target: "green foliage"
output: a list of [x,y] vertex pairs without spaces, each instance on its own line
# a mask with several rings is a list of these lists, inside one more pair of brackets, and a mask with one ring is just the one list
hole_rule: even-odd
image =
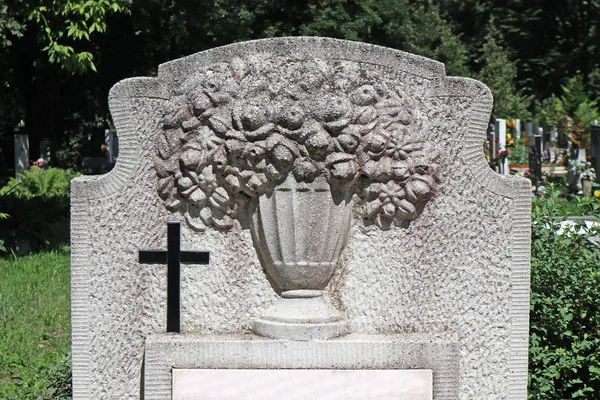
[[508,146],[510,152],[508,156],[509,165],[514,166],[521,166],[528,165],[529,161],[529,150],[527,145],[525,139],[516,139],[514,145]]
[[511,59],[519,60],[517,84],[521,87],[527,87],[527,94],[534,94],[538,98],[546,98],[560,92],[560,85],[565,77],[573,76],[577,71],[581,71],[586,83],[590,80],[594,70],[600,68],[600,53],[597,48],[600,40],[600,0],[566,0],[559,2],[532,0],[445,0],[440,2],[444,15],[453,25],[454,31],[461,33],[470,52],[480,47],[486,30],[485,25],[491,16],[496,16],[495,24],[502,33]]
[[20,180],[11,177],[6,186],[0,189],[0,196],[11,194],[14,196],[25,198],[38,197],[61,197],[67,199],[70,197],[70,184],[72,179],[79,175],[70,171],[57,168],[53,168],[43,169],[36,166],[32,166],[20,175]]
[[[585,235],[570,233],[557,234],[560,222],[557,192],[550,187],[548,199],[534,199],[533,208],[531,282],[529,389],[529,398],[539,400],[567,399],[571,398],[596,399],[600,396],[600,323],[600,251],[586,239],[590,236],[600,234],[600,229],[591,230]],[[578,205],[581,212],[600,216],[600,201],[585,198]]]
[[6,186],[0,189],[0,209],[5,210],[11,217],[3,223],[0,232],[0,239],[5,247],[13,249],[21,249],[21,251],[34,250],[53,245],[61,242],[60,233],[56,232],[61,230],[60,224],[68,221],[70,213],[70,180],[79,174],[57,168],[43,169],[33,166],[22,174],[21,181],[11,178]]
[[47,368],[44,374],[47,378],[49,384],[44,397],[52,399],[65,400],[72,398],[72,368],[71,353],[69,353],[56,363]]
[[107,31],[107,19],[111,14],[128,13],[129,0],[63,0],[61,1],[43,2],[32,9],[27,19],[36,22],[42,35],[43,51],[47,53],[49,62],[53,64],[58,64],[68,71],[75,73],[82,73],[90,70],[97,71],[94,62],[94,57],[91,52],[83,50],[75,50],[74,42],[91,42],[91,37],[95,32],[102,33]]
[[589,101],[582,75],[578,74],[568,80],[566,86],[561,86],[563,92],[563,96],[560,99],[564,113],[571,115],[575,113],[581,104]]
[[7,47],[12,45],[12,38],[14,37],[18,38],[22,36],[25,26],[16,19],[14,13],[10,11],[6,4],[0,4],[0,48]]
[[566,85],[562,87],[562,96],[558,97],[554,96],[542,102],[541,107],[540,116],[557,127],[560,134],[573,143],[576,147],[589,149],[590,145],[590,132],[591,126],[596,120],[600,120],[600,111],[598,110],[597,103],[589,98],[586,91],[582,76],[578,74],[569,79]]
[[[0,253],[8,251],[4,245],[4,240],[0,239]],[[9,218],[9,214],[0,212],[0,221]]]
[[457,36],[452,33],[450,26],[441,16],[438,7],[430,0],[407,2],[403,0],[367,0],[358,2],[345,0],[328,0],[309,5],[310,17],[301,25],[300,33],[304,35],[316,35],[363,41],[399,49],[439,60],[445,63],[449,74],[461,75],[467,73],[465,48]]
[[493,17],[489,24],[488,32],[483,43],[481,56],[479,57],[478,62],[482,69],[475,76],[489,87],[494,97],[493,118],[501,118],[514,119],[519,118],[524,120],[530,117],[530,112],[527,110],[531,103],[531,97],[524,94],[522,90],[517,89],[517,68],[515,63],[510,60],[508,52],[504,47],[502,35],[495,25]]
[[590,98],[600,100],[600,65],[597,65],[590,73],[588,77],[588,84],[587,86],[590,94]]
[[69,283],[70,279],[69,256],[69,249],[65,247],[55,251],[0,261],[0,399],[59,399],[69,395],[70,363],[65,356],[70,350],[70,298]]

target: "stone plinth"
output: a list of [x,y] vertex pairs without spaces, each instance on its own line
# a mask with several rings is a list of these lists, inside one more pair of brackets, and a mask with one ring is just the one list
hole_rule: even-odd
[[[180,371],[225,369],[237,372],[243,385],[245,380],[242,376],[249,370],[285,370],[289,379],[287,387],[292,388],[300,382],[302,370],[311,372],[304,375],[306,379],[322,376],[332,370],[349,373],[366,380],[371,379],[375,382],[387,382],[386,374],[400,379],[395,388],[386,383],[387,389],[380,393],[391,393],[402,399],[427,399],[427,385],[423,383],[430,372],[433,377],[433,395],[436,400],[458,399],[459,377],[459,345],[457,336],[442,334],[372,335],[349,335],[342,338],[318,341],[295,341],[266,339],[252,334],[220,336],[174,335],[165,334],[149,337],[146,342],[144,370],[144,391],[146,400],[164,400],[171,399],[174,378],[185,379],[186,372]],[[336,399],[351,398],[351,390],[364,390],[370,383],[364,382],[353,389],[348,387],[347,396],[331,397]],[[260,385],[255,389],[269,393],[268,387]],[[303,398],[325,398],[313,393]],[[422,397],[401,397],[409,394]],[[270,375],[264,374],[262,380]],[[404,379],[406,384],[399,385]]]

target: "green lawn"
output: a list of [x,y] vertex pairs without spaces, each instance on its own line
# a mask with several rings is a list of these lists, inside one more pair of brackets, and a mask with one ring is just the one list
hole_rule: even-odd
[[0,259],[0,399],[18,399],[59,398],[59,390],[49,388],[57,386],[56,380],[61,381],[68,370],[69,364],[65,357],[70,352],[70,265],[69,248],[65,247],[56,251],[39,253],[17,258]]

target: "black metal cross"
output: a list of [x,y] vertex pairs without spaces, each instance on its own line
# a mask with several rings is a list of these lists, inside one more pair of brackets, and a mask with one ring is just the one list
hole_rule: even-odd
[[167,332],[180,332],[180,263],[197,264],[209,264],[209,252],[197,251],[180,251],[181,235],[180,222],[176,221],[168,221],[167,238],[167,250],[139,250],[139,262],[142,264],[167,264]]

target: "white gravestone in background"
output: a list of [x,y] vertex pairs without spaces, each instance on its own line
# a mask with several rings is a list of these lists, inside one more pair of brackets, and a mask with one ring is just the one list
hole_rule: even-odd
[[[502,119],[496,119],[496,129],[498,140],[498,152],[503,152],[507,150],[506,144],[507,143],[506,120]],[[508,175],[509,173],[508,161],[508,157],[500,153],[495,155],[499,158],[499,171],[501,174]]]
[[29,166],[29,143],[27,134],[14,134],[14,144],[15,166],[15,176],[18,178]]
[[[203,52],[160,65],[157,78],[133,78],[117,83],[110,92],[110,108],[119,136],[120,152],[116,167],[106,176],[77,178],[73,183],[72,230],[73,383],[75,399],[170,399],[184,389],[176,382],[184,375],[226,369],[228,379],[254,380],[260,393],[274,397],[270,376],[282,375],[288,391],[296,391],[300,381],[333,374],[343,380],[355,374],[344,399],[363,389],[353,384],[385,382],[387,376],[425,390],[417,395],[436,399],[526,399],[529,289],[530,182],[522,178],[494,174],[481,154],[493,100],[488,87],[475,80],[446,76],[443,64],[404,52],[366,44],[325,38],[282,38],[240,43]],[[327,381],[323,393],[316,384],[306,398],[327,398],[338,380]],[[166,235],[167,221],[181,221],[182,235]],[[210,263],[195,262],[200,250],[210,251]],[[402,396],[401,388],[383,384],[392,394]],[[173,287],[182,300],[174,300]]]

